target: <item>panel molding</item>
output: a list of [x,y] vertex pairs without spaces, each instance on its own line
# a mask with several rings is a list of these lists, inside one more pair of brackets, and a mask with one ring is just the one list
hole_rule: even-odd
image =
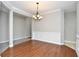
[[[21,37],[13,39],[15,41],[16,40],[20,40],[26,38],[26,39],[30,37],[31,36],[24,36],[26,37]],[[5,43],[10,41],[8,40],[4,41],[0,42],[1,43]]]
[[1,43],[5,43],[10,41],[8,40],[4,41],[0,42]]
[[31,36],[24,36],[26,37],[22,37],[14,38],[14,40],[20,40],[24,38],[29,38]]

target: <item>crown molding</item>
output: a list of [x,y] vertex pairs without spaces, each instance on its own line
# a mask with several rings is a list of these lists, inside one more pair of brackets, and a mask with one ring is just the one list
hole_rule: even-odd
[[[8,2],[7,1],[3,1],[3,4],[8,8],[11,10],[13,10],[13,12],[24,15],[25,16],[29,16],[30,17],[34,14],[32,14],[20,9],[13,6]],[[56,12],[62,10],[60,9],[54,9],[56,10],[51,10],[46,12],[40,13],[43,15],[45,15]]]
[[11,5],[6,1],[1,1],[10,11],[12,9],[12,5]]
[[[20,14],[25,16],[32,17],[33,14],[32,14],[20,9],[13,6],[8,2],[6,1],[2,1],[2,2],[9,10],[13,10],[13,12]],[[52,10],[45,12],[44,12],[40,14],[45,15],[59,11],[63,10],[61,9],[54,9],[56,10]]]
[[63,9],[54,9],[56,10],[51,10],[40,14],[45,15],[53,13],[60,11],[63,11]]
[[13,6],[8,2],[6,1],[2,1],[2,2],[9,10],[13,10],[13,12],[26,16],[31,17],[33,15],[25,11],[20,9]]
[[29,13],[22,10],[15,7],[12,8],[14,12],[25,16],[31,17],[33,15]]

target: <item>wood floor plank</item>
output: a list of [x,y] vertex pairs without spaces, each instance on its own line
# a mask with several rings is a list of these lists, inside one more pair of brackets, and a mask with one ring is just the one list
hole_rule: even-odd
[[4,52],[0,55],[3,57],[77,57],[77,55],[75,51],[75,50],[72,49],[64,45],[60,45],[52,44],[45,42],[35,40],[31,40],[27,42],[24,42],[13,47],[14,48],[9,48]]

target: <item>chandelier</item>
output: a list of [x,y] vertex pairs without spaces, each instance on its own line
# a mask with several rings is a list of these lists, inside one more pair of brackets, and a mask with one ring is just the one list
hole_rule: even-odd
[[33,19],[37,20],[41,20],[42,19],[42,15],[41,17],[38,11],[38,7],[39,3],[37,1],[36,6],[37,4],[37,10],[35,15],[33,15]]

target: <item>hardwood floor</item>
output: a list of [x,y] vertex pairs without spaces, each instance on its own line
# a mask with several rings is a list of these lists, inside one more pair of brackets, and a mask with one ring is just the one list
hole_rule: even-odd
[[6,57],[76,57],[77,55],[75,51],[75,50],[72,49],[64,45],[60,45],[52,44],[45,42],[43,42],[35,40],[30,40],[30,41],[22,43],[17,45],[12,48],[8,48],[6,51],[1,54],[1,56]]

